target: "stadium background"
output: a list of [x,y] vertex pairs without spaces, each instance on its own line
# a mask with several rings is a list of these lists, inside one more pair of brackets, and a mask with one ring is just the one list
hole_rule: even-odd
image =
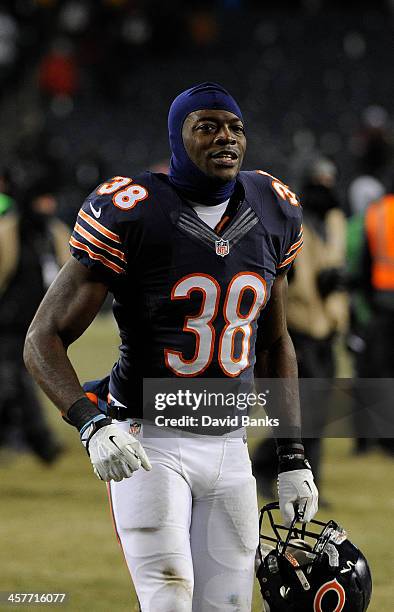
[[[367,138],[373,133],[383,135],[376,153],[384,157],[392,140],[392,79],[393,1],[337,2],[333,0],[276,1],[275,5],[255,0],[220,0],[208,2],[102,0],[98,1],[15,0],[2,2],[0,9],[0,162],[10,164],[21,190],[49,171],[60,205],[60,216],[71,225],[82,199],[98,181],[115,174],[132,175],[143,168],[165,168],[168,158],[166,115],[170,100],[185,87],[205,79],[221,82],[236,96],[243,110],[247,127],[248,151],[244,168],[263,168],[296,188],[303,171],[317,151],[335,160],[345,209],[347,188],[352,178],[361,172]],[[1,457],[0,590],[69,592],[69,610],[131,610],[129,578],[110,525],[105,489],[94,477],[74,432],[62,424],[55,410],[48,405],[50,420],[67,446],[67,454],[51,469],[44,468],[28,455]],[[320,515],[343,523],[370,561],[375,581],[371,612],[390,612],[394,601],[393,550],[394,477],[391,460],[377,450],[365,457],[352,457],[350,440],[325,440],[324,487],[332,508]],[[108,314],[103,314],[71,350],[81,379],[94,378],[106,373],[115,359],[117,338]],[[341,359],[340,374],[349,375],[349,360]]]

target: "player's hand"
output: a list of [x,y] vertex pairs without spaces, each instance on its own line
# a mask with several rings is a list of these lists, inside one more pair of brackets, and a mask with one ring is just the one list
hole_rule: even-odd
[[306,468],[287,471],[279,473],[278,478],[278,490],[280,511],[285,525],[289,527],[295,516],[296,511],[301,522],[309,522],[315,515],[318,509],[318,491],[316,487],[311,469]]
[[145,451],[139,441],[130,434],[122,430],[115,424],[109,424],[97,430],[92,436],[89,441],[89,454],[93,469],[98,478],[105,481],[121,481],[122,479],[131,477],[134,471],[138,470],[141,466],[148,471],[152,469],[151,465]]

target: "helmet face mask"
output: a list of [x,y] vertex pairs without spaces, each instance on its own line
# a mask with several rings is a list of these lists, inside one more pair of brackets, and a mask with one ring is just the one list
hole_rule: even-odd
[[368,609],[372,588],[371,575],[367,561],[359,549],[349,541],[345,530],[332,520],[326,523],[316,520],[298,526],[296,518],[288,529],[275,519],[280,516],[278,502],[264,506],[260,515],[260,542],[257,575],[267,612],[363,612]]

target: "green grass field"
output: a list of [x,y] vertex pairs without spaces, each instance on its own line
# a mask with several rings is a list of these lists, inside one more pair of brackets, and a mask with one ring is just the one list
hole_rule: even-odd
[[[47,469],[30,455],[10,456],[2,455],[0,462],[1,496],[0,547],[0,591],[40,592],[66,592],[70,595],[66,609],[78,612],[107,611],[120,612],[137,610],[129,576],[112,528],[105,486],[96,479],[74,430],[63,423],[55,409],[48,406],[49,418],[68,450],[54,468]],[[394,462],[379,452],[361,458],[350,455],[351,440],[326,440],[323,472],[325,496],[332,504],[330,512],[319,512],[319,518],[325,519],[333,517],[347,529],[352,540],[357,543],[369,559],[373,575],[374,589],[370,612],[393,612],[394,606]],[[115,359],[117,338],[112,325],[106,316],[95,322],[82,339],[73,346],[71,356],[82,379],[97,377],[107,372]],[[35,610],[63,609],[62,607],[34,605]],[[253,611],[261,611],[257,588]],[[0,610],[12,610],[15,606],[0,606]]]

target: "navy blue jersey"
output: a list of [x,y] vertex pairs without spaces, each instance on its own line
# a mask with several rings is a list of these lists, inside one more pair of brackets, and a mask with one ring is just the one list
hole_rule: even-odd
[[177,194],[165,175],[147,172],[134,178],[116,177],[98,187],[85,201],[81,209],[70,241],[72,255],[99,275],[114,295],[114,314],[118,324],[121,338],[120,357],[111,374],[110,391],[123,404],[134,406],[143,377],[239,377],[249,380],[253,375],[257,323],[261,312],[268,300],[275,277],[288,269],[302,246],[301,208],[295,195],[279,180],[261,170],[239,173],[237,193],[241,193],[238,209],[222,233],[218,234],[202,221],[191,206]]

